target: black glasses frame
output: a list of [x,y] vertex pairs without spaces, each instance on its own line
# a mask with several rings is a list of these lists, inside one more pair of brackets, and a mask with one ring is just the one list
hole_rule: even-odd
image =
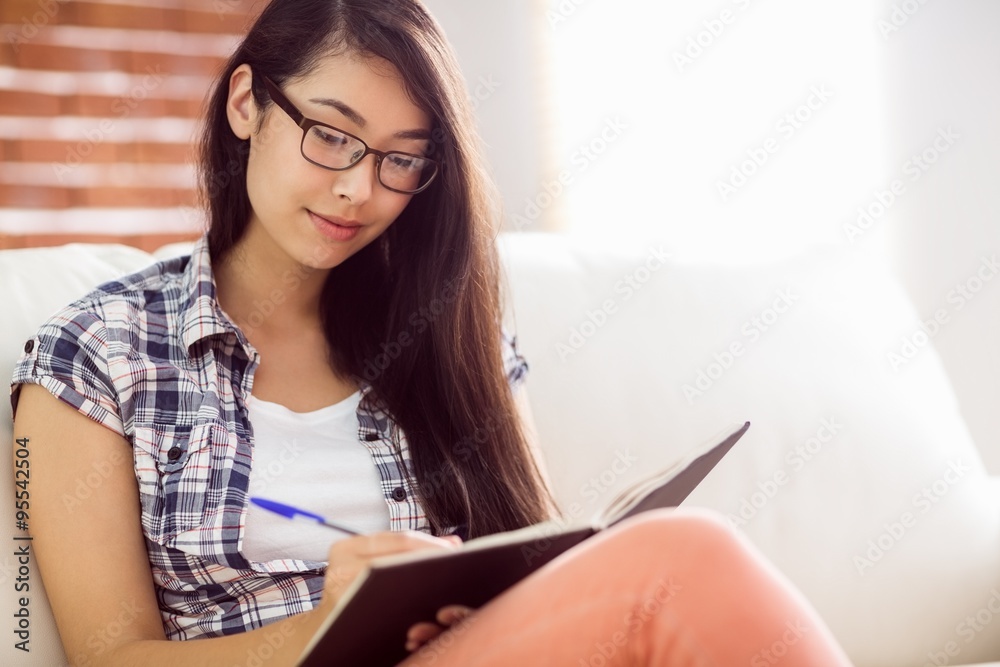
[[[368,154],[376,155],[376,172],[379,183],[388,190],[403,194],[417,194],[428,188],[441,170],[441,162],[424,156],[398,151],[380,151],[372,148],[363,140],[352,134],[329,124],[306,117],[299,110],[267,76],[261,78],[272,100],[303,130],[302,139],[300,143],[300,152],[307,161],[319,167],[333,171],[345,171],[358,165]],[[317,162],[306,155],[304,146],[309,130],[315,126],[326,128],[356,140],[364,146],[365,150],[352,163],[345,167],[337,168]],[[415,190],[402,190],[385,185],[381,177],[381,170],[383,160],[387,155],[398,154],[427,161],[433,170],[425,183]]]

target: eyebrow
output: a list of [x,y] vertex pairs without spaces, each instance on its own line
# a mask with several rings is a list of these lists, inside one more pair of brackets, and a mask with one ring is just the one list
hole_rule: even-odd
[[[330,98],[311,98],[309,102],[335,109],[359,127],[362,128],[366,127],[367,121],[361,114],[345,103],[339,100]],[[398,131],[392,136],[399,139],[428,140],[432,137],[429,130],[417,129]]]

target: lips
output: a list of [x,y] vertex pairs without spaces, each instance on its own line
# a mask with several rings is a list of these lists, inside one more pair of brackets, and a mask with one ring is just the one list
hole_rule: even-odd
[[355,220],[350,220],[336,216],[322,216],[311,211],[309,211],[310,218],[320,233],[332,240],[337,241],[346,241],[355,237],[362,227],[361,223]]
[[337,216],[329,215],[322,215],[310,211],[311,214],[323,221],[342,227],[352,228],[353,227],[361,227],[363,224],[356,220],[351,220]]

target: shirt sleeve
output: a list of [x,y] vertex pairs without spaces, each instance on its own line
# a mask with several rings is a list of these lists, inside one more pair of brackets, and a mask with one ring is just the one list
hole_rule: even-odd
[[527,362],[523,356],[518,352],[516,335],[513,335],[504,328],[501,331],[503,362],[507,378],[512,390],[515,390],[525,381],[529,367]]
[[52,316],[24,346],[24,351],[16,363],[11,381],[11,409],[15,413],[21,384],[39,384],[54,396],[94,421],[125,437],[116,391],[109,368],[108,345],[108,334],[105,323],[95,314],[70,305]]

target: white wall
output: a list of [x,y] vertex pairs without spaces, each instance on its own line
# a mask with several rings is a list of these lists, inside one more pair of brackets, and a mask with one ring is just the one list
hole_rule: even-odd
[[458,55],[474,104],[487,155],[507,211],[522,207],[524,201],[535,196],[542,173],[545,150],[542,135],[546,121],[543,70],[539,63],[540,37],[538,29],[539,20],[532,10],[538,6],[537,0],[505,0],[501,2],[470,2],[466,0],[426,0],[426,4],[443,27]]
[[[951,127],[958,136],[953,147],[926,171],[910,192],[893,207],[891,225],[895,264],[922,316],[928,321],[942,312],[944,324],[933,338],[959,396],[962,412],[990,470],[1000,474],[1000,276],[984,266],[983,258],[1000,260],[1000,4],[992,0],[949,0],[945,2],[926,2],[899,31],[890,34],[885,47],[885,74],[891,164],[900,165],[924,148],[938,127]],[[994,278],[979,284],[979,271]],[[970,300],[963,296],[958,286],[965,284]]]

